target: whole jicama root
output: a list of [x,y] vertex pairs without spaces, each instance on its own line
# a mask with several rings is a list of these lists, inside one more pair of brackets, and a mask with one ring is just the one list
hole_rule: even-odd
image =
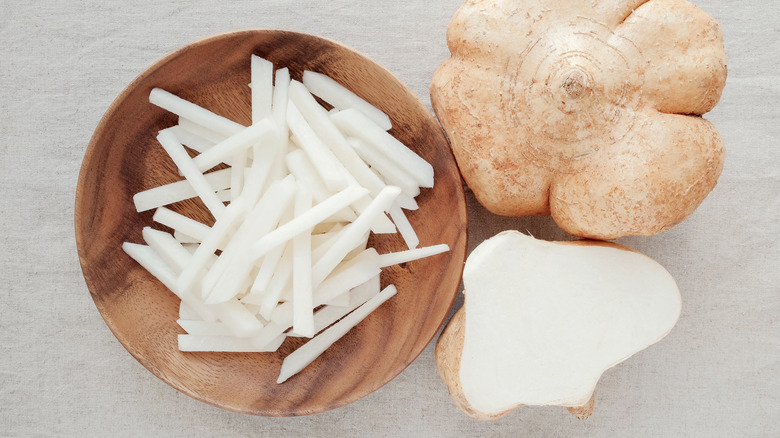
[[430,88],[433,107],[448,136],[462,175],[481,204],[496,214],[515,216],[550,214],[563,230],[574,235],[606,240],[628,235],[652,235],[672,227],[694,211],[714,187],[724,165],[724,144],[714,125],[700,116],[713,108],[719,100],[727,76],[726,57],[719,23],[686,0],[573,0],[561,3],[547,0],[469,0],[458,10],[448,29],[448,43],[452,56],[437,69]]

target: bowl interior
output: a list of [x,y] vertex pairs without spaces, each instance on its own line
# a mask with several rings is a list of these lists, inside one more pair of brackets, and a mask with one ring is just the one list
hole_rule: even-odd
[[[329,40],[294,32],[253,30],[224,34],[186,46],[156,63],[126,88],[110,107],[97,128],[85,154],[76,193],[75,223],[78,252],[86,282],[96,305],[111,331],[132,355],[150,371],[175,388],[195,398],[229,410],[259,415],[282,416],[309,414],[341,406],[369,394],[396,376],[422,352],[443,322],[457,292],[466,249],[466,206],[460,175],[440,126],[418,98],[387,70],[353,50]],[[447,242],[451,252],[383,270],[382,284],[396,284],[399,293],[301,372],[283,384],[275,384],[283,358],[304,341],[289,338],[276,353],[182,353],[177,350],[177,334],[184,333],[177,324],[179,300],[120,249],[123,241],[142,243],[141,229],[148,225],[163,229],[152,221],[152,212],[136,213],[131,197],[139,191],[180,179],[173,163],[154,139],[159,130],[176,124],[175,116],[147,102],[151,88],[160,87],[242,124],[250,124],[250,54],[256,54],[274,62],[276,68],[289,67],[292,78],[300,80],[303,70],[315,70],[329,75],[387,113],[393,122],[392,133],[434,166],[436,181],[434,189],[424,189],[418,198],[419,210],[407,212],[423,246]],[[182,201],[171,208],[207,222],[211,217],[200,201]],[[398,235],[382,235],[371,238],[380,253],[406,248]]]

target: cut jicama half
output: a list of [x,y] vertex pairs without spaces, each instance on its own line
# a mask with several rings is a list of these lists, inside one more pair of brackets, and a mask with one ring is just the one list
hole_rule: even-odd
[[557,405],[569,407],[572,412],[581,417],[590,416],[594,388],[603,372],[665,337],[675,325],[681,310],[681,297],[675,281],[663,267],[648,257],[616,244],[588,241],[560,243],[537,240],[518,232],[507,231],[485,241],[472,251],[466,262],[463,275],[465,303],[445,329],[437,344],[436,359],[441,374],[457,405],[471,416],[483,419],[496,418],[521,405]]

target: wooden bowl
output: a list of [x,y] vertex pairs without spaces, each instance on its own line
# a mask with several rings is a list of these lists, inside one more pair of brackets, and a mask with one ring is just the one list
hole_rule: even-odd
[[[375,391],[405,369],[428,345],[447,315],[457,291],[465,257],[467,221],[465,199],[460,176],[444,135],[434,117],[411,91],[386,69],[343,45],[314,36],[284,31],[250,30],[219,35],[191,44],[160,60],[129,85],[112,104],[98,126],[84,156],[76,193],[75,226],[78,253],[86,282],[95,303],[109,328],[132,356],[163,381],[194,398],[232,411],[267,416],[290,416],[316,413],[344,405]],[[177,324],[179,299],[123,252],[120,245],[125,241],[142,243],[141,227],[153,224],[152,212],[136,213],[132,200],[133,193],[180,179],[172,162],[154,139],[159,130],[176,124],[176,117],[147,102],[151,88],[160,87],[245,125],[250,123],[250,53],[272,60],[276,68],[289,67],[292,78],[300,80],[303,69],[322,72],[345,84],[362,97],[386,112],[393,122],[392,133],[434,166],[436,180],[434,189],[425,189],[417,199],[420,209],[407,215],[420,236],[421,246],[448,243],[451,252],[384,270],[381,283],[397,285],[398,293],[301,372],[282,384],[275,383],[283,358],[304,341],[290,337],[276,353],[186,353],[178,351],[177,334],[184,333]],[[405,248],[398,235],[380,235],[371,240],[380,253]],[[210,216],[200,202],[186,201],[174,205],[175,209],[208,222]]]

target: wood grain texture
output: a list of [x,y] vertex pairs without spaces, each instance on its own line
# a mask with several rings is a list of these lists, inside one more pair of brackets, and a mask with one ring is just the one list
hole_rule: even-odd
[[[76,192],[75,227],[78,252],[84,276],[96,306],[114,335],[139,362],[169,385],[197,399],[233,411],[266,416],[290,416],[310,414],[342,406],[376,390],[404,370],[424,349],[442,324],[455,297],[465,257],[467,220],[462,182],[445,137],[436,120],[415,95],[392,74],[369,59],[337,43],[309,35],[281,31],[251,30],[219,35],[187,46],[157,62],[125,89],[108,110],[95,131],[84,158]],[[433,165],[437,177],[434,189],[424,189],[417,199],[421,208],[407,214],[423,245],[448,243],[452,252],[386,269],[382,276],[383,285],[394,283],[400,292],[303,371],[280,386],[275,383],[282,359],[304,341],[289,338],[276,353],[182,353],[177,348],[179,299],[120,250],[123,241],[142,243],[141,227],[152,224],[152,212],[137,214],[131,196],[142,190],[180,179],[172,162],[154,139],[158,131],[176,123],[175,117],[147,102],[151,88],[160,87],[242,124],[250,123],[250,54],[256,54],[274,62],[276,68],[289,67],[292,78],[300,80],[304,69],[322,72],[349,86],[352,90],[387,113],[393,122],[392,133]],[[400,235],[373,236],[372,243],[380,253],[405,248]],[[209,223],[212,217],[199,201],[184,201],[172,207]]]

